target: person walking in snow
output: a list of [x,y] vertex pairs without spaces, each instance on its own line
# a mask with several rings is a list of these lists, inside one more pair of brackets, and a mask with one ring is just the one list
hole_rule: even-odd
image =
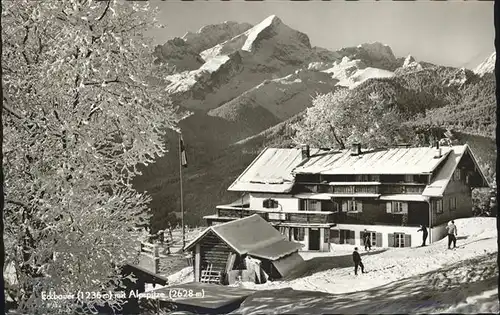
[[456,246],[456,241],[457,229],[455,225],[453,220],[450,222],[449,223],[447,227],[446,226],[448,237],[448,249],[450,249],[452,242],[453,244],[453,248],[457,247]]
[[369,234],[365,228],[363,235],[363,240],[365,247],[365,251],[367,250],[371,250],[371,245],[370,232]]
[[358,249],[359,248],[355,247],[354,251],[352,255],[353,255],[353,259],[355,267],[355,275],[357,275],[358,267],[361,267],[361,272],[364,273],[364,266],[361,260],[360,254],[358,253]]
[[417,232],[422,231],[423,233],[423,242],[421,246],[426,246],[426,240],[428,236],[428,232],[426,227],[425,224],[422,224],[420,229],[418,230],[417,231]]

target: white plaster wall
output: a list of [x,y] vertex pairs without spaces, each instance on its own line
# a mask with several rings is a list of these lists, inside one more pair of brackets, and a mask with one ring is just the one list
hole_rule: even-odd
[[299,207],[299,199],[295,198],[291,195],[272,194],[250,193],[250,209],[263,209],[263,201],[270,198],[275,200],[282,206],[277,209],[282,209],[285,211],[290,210],[297,211]]
[[[411,235],[411,247],[419,247],[422,243],[422,232],[417,232],[418,227],[389,226],[375,225],[363,225],[343,224],[339,224],[336,226],[331,228],[332,230],[336,229],[338,230],[343,229],[348,230],[355,231],[355,245],[362,247],[362,241],[360,238],[360,232],[366,229],[369,231],[373,231],[378,233],[382,233],[382,247],[389,247],[388,240],[388,234],[399,232]],[[429,244],[429,237],[425,243]]]
[[309,228],[305,228],[305,230],[304,241],[300,243],[304,244],[303,250],[309,250]]
[[[320,231],[320,237],[321,251],[329,251],[330,249],[329,243],[325,243],[325,228],[321,228]],[[327,239],[326,241],[328,241]]]

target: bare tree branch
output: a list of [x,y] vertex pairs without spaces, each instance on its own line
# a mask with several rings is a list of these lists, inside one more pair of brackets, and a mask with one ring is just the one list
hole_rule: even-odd
[[97,21],[101,21],[104,17],[108,11],[110,7],[111,1],[108,0],[106,3],[106,6],[102,14],[101,15],[97,20]]

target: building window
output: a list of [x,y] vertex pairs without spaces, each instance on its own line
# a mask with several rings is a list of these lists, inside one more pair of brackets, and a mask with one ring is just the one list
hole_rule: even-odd
[[401,186],[401,192],[402,194],[406,194],[407,192],[407,187],[405,186]]
[[342,208],[341,210],[341,204],[338,202],[333,202],[333,212],[341,212]]
[[306,203],[306,210],[309,211],[316,211],[318,210],[318,206],[319,202],[316,200],[308,200]]
[[304,241],[305,235],[305,228],[301,227],[295,227],[294,229],[293,227],[293,232],[294,240],[297,241]]
[[403,202],[393,202],[392,207],[392,212],[395,213],[403,213]]
[[452,210],[456,210],[457,206],[457,202],[456,197],[450,197],[449,200],[449,209]]
[[408,205],[408,204],[404,202],[394,201],[392,202],[388,202],[386,203],[386,207],[387,213],[400,214],[407,213]]
[[267,199],[263,201],[263,208],[278,208],[278,201],[273,199]]
[[405,247],[405,237],[404,233],[394,233],[394,247]]
[[347,212],[362,212],[362,202],[358,200],[347,200],[345,203]]
[[321,205],[320,207],[320,202],[316,200],[304,199],[300,199],[299,204],[299,210],[306,211],[320,211]]
[[368,182],[370,179],[369,175],[356,175],[356,181],[359,182]]
[[370,178],[371,176],[371,181],[378,182],[380,181],[380,176],[378,175],[371,175]]
[[412,174],[408,174],[406,175],[405,176],[405,182],[410,183],[414,182],[414,176]]
[[453,180],[456,181],[460,181],[461,179],[461,170],[457,168],[454,172],[453,175]]
[[442,200],[437,200],[433,201],[433,206],[437,214],[442,214],[443,212],[443,204]]

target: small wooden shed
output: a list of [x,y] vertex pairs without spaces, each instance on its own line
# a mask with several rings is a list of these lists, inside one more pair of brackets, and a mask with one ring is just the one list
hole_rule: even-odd
[[214,273],[221,274],[220,283],[227,284],[230,272],[254,269],[247,263],[249,257],[260,261],[260,269],[271,279],[277,279],[287,276],[304,262],[298,252],[302,245],[288,240],[268,222],[259,215],[255,215],[209,227],[186,246],[186,251],[192,251],[194,259],[193,265],[195,281],[201,281],[203,271],[207,272],[209,268]]

